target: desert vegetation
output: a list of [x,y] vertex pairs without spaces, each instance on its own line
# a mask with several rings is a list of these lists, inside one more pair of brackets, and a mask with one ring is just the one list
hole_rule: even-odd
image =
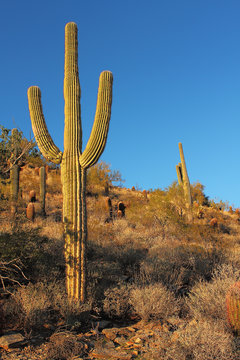
[[[1,324],[2,337],[11,331],[21,333],[26,342],[16,349],[2,348],[2,359],[16,358],[17,354],[24,354],[25,358],[64,359],[80,358],[85,359],[105,358],[148,359],[238,359],[240,354],[239,341],[239,285],[240,265],[240,222],[238,209],[229,208],[228,204],[211,202],[204,193],[204,187],[201,183],[191,184],[191,219],[188,215],[190,210],[185,198],[183,187],[175,182],[166,189],[143,191],[124,188],[120,173],[104,163],[98,163],[88,170],[86,196],[88,215],[88,240],[86,253],[87,273],[86,302],[70,301],[65,286],[65,268],[62,208],[61,174],[58,167],[47,167],[46,180],[45,215],[42,211],[40,189],[41,177],[38,164],[46,166],[40,155],[38,161],[34,152],[33,162],[30,155],[19,167],[19,189],[15,213],[11,212],[11,192],[10,171],[1,175],[0,229]],[[35,192],[35,219],[28,219],[26,212],[31,190]],[[119,204],[124,204],[124,216],[118,216]],[[2,162],[4,170],[9,156],[6,152]],[[111,217],[108,209],[111,202]]]

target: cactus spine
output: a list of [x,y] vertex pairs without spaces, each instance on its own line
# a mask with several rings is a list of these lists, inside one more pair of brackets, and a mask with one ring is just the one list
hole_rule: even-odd
[[46,215],[45,206],[46,188],[46,170],[44,166],[43,165],[40,169],[40,196],[41,212],[42,216],[44,216]]
[[17,210],[17,206],[19,189],[19,170],[20,170],[18,165],[13,165],[10,171],[11,187],[11,212],[13,215],[15,214]]
[[179,149],[181,161],[181,163],[177,165],[177,172],[179,184],[183,186],[185,200],[189,208],[190,206],[191,208],[192,202],[191,193],[189,177],[188,176],[185,160],[183,150],[182,143],[179,143]]
[[84,302],[85,298],[86,276],[86,260],[85,260],[87,233],[86,184],[86,170],[97,162],[103,151],[106,143],[109,124],[111,114],[112,88],[113,77],[111,72],[107,71],[102,72],[100,76],[95,119],[89,140],[84,151],[82,153],[82,136],[80,106],[80,88],[78,72],[78,52],[77,25],[71,21],[65,28],[65,65],[64,88],[65,110],[64,149],[63,153],[57,148],[48,132],[45,122],[42,109],[40,89],[36,86],[29,88],[28,93],[30,115],[35,138],[42,153],[48,160],[61,165],[61,178],[63,189],[63,215],[65,242],[66,276],[66,286],[68,295],[70,299],[76,299]]
[[240,281],[238,281],[232,286],[231,287],[228,292],[226,298],[227,311],[228,319],[230,325],[234,331],[238,333],[239,336],[240,334]]

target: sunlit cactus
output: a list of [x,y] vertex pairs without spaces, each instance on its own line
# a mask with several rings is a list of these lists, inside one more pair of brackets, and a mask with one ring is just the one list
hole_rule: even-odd
[[183,181],[182,170],[181,164],[180,162],[177,166],[176,164],[176,169],[178,181],[178,183],[181,187],[183,185]]
[[75,299],[85,302],[86,274],[86,251],[87,229],[86,191],[86,170],[97,162],[103,151],[106,143],[111,113],[112,93],[112,87],[113,77],[111,72],[107,71],[102,72],[100,76],[95,119],[90,137],[84,151],[82,153],[82,136],[80,102],[80,88],[78,72],[78,52],[77,25],[71,21],[65,28],[65,65],[64,88],[65,110],[64,150],[63,154],[54,143],[48,132],[44,119],[41,102],[41,94],[40,89],[36,86],[29,88],[28,93],[30,115],[32,122],[32,127],[38,146],[45,158],[56,164],[61,164],[61,178],[63,189],[63,216],[65,240],[66,276],[66,282],[67,292],[70,299]]
[[29,219],[30,221],[34,221],[35,215],[35,207],[33,202],[30,202],[27,206],[26,211],[26,215],[28,220]]
[[182,143],[179,143],[179,148],[181,163],[176,166],[177,173],[179,185],[182,185],[183,187],[185,200],[189,208],[192,204],[192,199],[191,194],[190,183],[187,171],[184,155],[183,150]]
[[240,335],[240,281],[239,281],[234,284],[231,287],[228,292],[226,297],[227,313],[229,323],[233,330],[239,335]]

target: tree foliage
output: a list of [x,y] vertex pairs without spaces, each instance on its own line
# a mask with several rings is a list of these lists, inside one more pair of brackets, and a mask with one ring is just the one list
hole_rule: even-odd
[[3,178],[7,178],[9,175],[9,171],[14,164],[21,166],[26,165],[24,164],[29,163],[35,166],[41,166],[45,162],[37,148],[35,142],[27,140],[23,135],[23,133],[17,129],[9,129],[4,127],[0,124],[0,176]]
[[113,170],[113,172],[110,168],[110,165],[106,163],[101,161],[102,162],[98,163],[92,167],[88,170],[87,181],[91,185],[96,186],[105,187],[106,185],[111,186],[115,183],[121,184],[124,181],[119,171],[117,170]]

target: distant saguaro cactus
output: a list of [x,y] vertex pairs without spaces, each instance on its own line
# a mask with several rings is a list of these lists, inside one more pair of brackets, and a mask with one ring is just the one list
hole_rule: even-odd
[[41,211],[41,215],[44,216],[46,215],[45,207],[46,189],[46,170],[44,166],[43,165],[40,169],[40,197]]
[[105,201],[106,201],[106,207],[108,211],[109,215],[109,217],[108,217],[106,222],[109,222],[113,220],[113,211],[112,202],[110,197],[107,197]]
[[179,143],[179,149],[180,153],[181,163],[176,166],[177,173],[179,185],[182,185],[183,187],[185,200],[188,206],[190,207],[192,204],[192,199],[191,194],[190,183],[187,171],[184,155],[183,150],[182,143]]
[[82,135],[80,109],[80,88],[78,72],[78,52],[77,25],[71,21],[65,28],[65,67],[64,88],[65,110],[64,153],[62,153],[54,143],[48,132],[44,119],[41,102],[41,94],[40,89],[36,86],[29,88],[28,93],[30,115],[32,122],[32,126],[35,138],[42,153],[48,160],[56,164],[61,164],[61,179],[63,187],[63,216],[65,240],[66,278],[66,285],[69,298],[73,298],[84,302],[85,298],[86,276],[86,257],[87,223],[86,198],[86,170],[97,162],[103,151],[106,143],[111,113],[112,93],[112,87],[113,77],[111,72],[107,71],[102,72],[100,76],[96,112],[93,128],[85,150],[82,153]]
[[19,171],[20,169],[18,165],[13,165],[10,171],[11,189],[11,212],[13,216],[15,214],[17,210],[17,206],[19,189]]
[[228,320],[230,325],[234,331],[238,333],[239,336],[240,334],[240,281],[239,281],[232,285],[227,294],[226,299],[227,310]]

